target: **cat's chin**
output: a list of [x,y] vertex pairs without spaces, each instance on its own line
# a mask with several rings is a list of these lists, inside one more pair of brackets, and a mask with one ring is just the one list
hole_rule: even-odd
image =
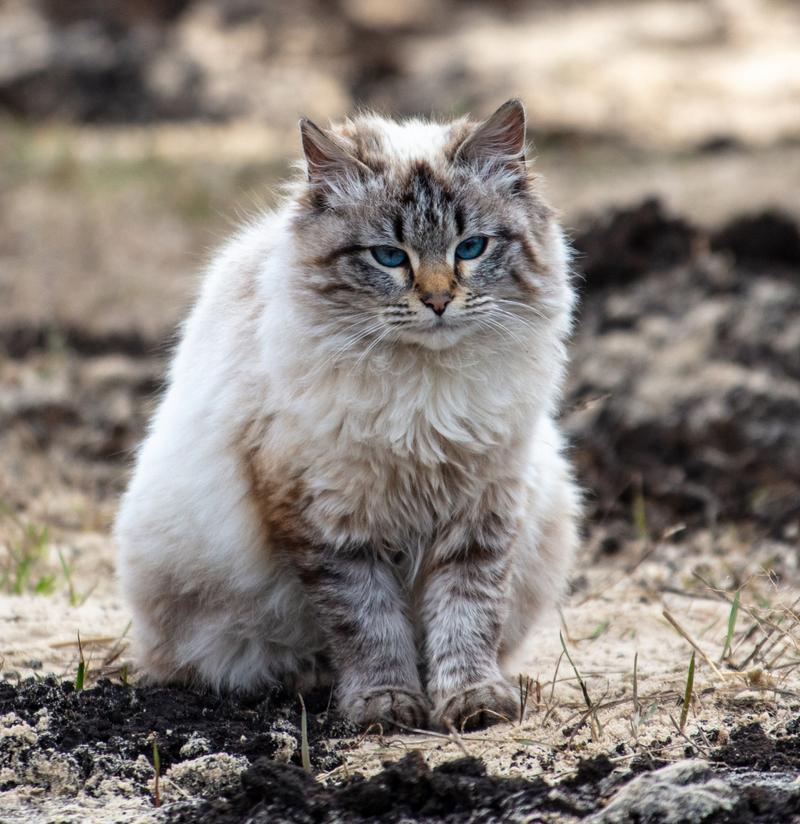
[[461,342],[469,332],[469,324],[460,324],[437,327],[408,330],[403,330],[398,337],[401,342],[418,345],[433,350],[442,350],[450,348]]

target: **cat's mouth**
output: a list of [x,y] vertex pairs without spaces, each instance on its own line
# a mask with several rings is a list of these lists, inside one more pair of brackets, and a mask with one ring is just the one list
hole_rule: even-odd
[[398,337],[400,341],[424,346],[430,349],[444,349],[459,343],[473,326],[469,318],[461,317],[434,316],[422,322],[408,325],[398,330]]

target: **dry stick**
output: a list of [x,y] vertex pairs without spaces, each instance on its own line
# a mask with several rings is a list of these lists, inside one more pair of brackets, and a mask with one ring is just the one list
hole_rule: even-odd
[[[469,742],[478,743],[485,742],[502,744],[511,741],[533,744],[539,746],[550,749],[554,749],[555,745],[551,743],[543,741],[527,738],[529,737],[520,738],[512,736],[508,738],[498,738],[481,736],[479,737],[472,737],[468,735],[460,735],[459,737],[462,742]],[[396,720],[393,725],[406,732],[419,735],[423,737],[442,739],[449,742],[455,743],[449,734],[415,728],[404,725]]]
[[563,650],[557,659],[557,663],[554,671],[553,680],[551,686],[550,695],[548,701],[548,708],[542,721],[542,726],[546,723],[550,715],[554,708],[553,703],[555,686],[559,670],[564,654]]
[[[81,641],[81,645],[85,647],[93,645],[106,644],[117,640],[117,636],[96,636],[98,637],[82,638]],[[54,642],[49,644],[49,647],[55,649],[60,648],[64,648],[78,645],[76,640]]]
[[725,641],[721,658],[722,661],[732,653],[732,646],[741,598],[741,587],[736,590],[729,615]]
[[[752,638],[761,628],[758,623],[753,622],[742,635],[735,645],[730,654],[730,658],[733,658],[745,644],[751,640]],[[743,665],[737,665],[737,668],[741,669]]]
[[767,655],[773,652],[778,645],[785,640],[788,640],[788,644],[796,649],[797,649],[797,644],[791,636],[779,627],[775,627],[774,638],[771,642],[764,645],[761,650],[760,657],[765,661]]
[[525,680],[523,683],[523,675],[519,673],[520,712],[519,715],[519,725],[523,723],[529,695],[530,689],[532,685],[532,680],[529,676],[525,676]]
[[694,600],[699,600],[718,601],[717,597],[705,593],[691,592],[667,585],[663,585],[654,590],[660,594],[668,594]]
[[[469,757],[470,754],[463,742],[462,738],[451,721],[446,721],[447,727],[450,733],[451,739],[462,752],[465,756]],[[464,722],[465,724],[467,719],[466,718]]]
[[308,735],[307,713],[305,703],[302,694],[298,693],[298,696],[301,708],[301,763],[304,770],[309,774],[313,773],[310,757]]
[[590,697],[585,683],[579,672],[568,651],[566,645],[563,635],[559,634],[563,650],[568,660],[574,671],[583,695],[587,707],[592,716],[592,734],[594,739],[595,727],[597,730],[598,739],[602,734],[602,727],[597,717],[595,709]]
[[769,653],[771,653],[782,640],[788,639],[792,645],[796,647],[796,643],[790,634],[776,623],[764,618],[764,622],[769,628],[768,632],[761,628],[765,633],[764,637],[754,648],[742,664],[742,670],[750,665],[755,658],[759,657],[763,661]]
[[[651,694],[642,698],[642,704],[646,703],[651,704],[668,699],[673,699],[682,697],[678,690],[667,690]],[[612,709],[628,703],[630,699],[627,697],[615,699],[602,703],[595,703],[594,707],[596,711]],[[581,709],[574,705],[564,705],[566,709],[572,709],[576,710],[573,714],[569,716],[562,722],[562,726],[567,726],[575,719],[580,717],[584,714],[585,710]]]
[[769,673],[774,669],[777,664],[784,656],[788,652],[793,648],[796,649],[796,644],[786,643],[780,648],[778,653],[770,661],[765,663],[765,668]]
[[691,637],[688,633],[676,620],[667,609],[663,609],[662,615],[673,627],[693,648],[710,667],[714,672],[722,681],[726,681],[726,676],[722,673],[714,663]]
[[671,713],[667,713],[670,720],[675,728],[677,733],[691,746],[701,751],[705,756],[709,756],[709,751],[703,746],[689,738],[681,728]]
[[[445,740],[456,745],[464,755],[469,757],[471,755],[464,745],[464,738],[455,731],[453,725],[449,723],[448,727],[451,731],[447,734],[429,730],[424,730],[407,726],[395,720],[392,724],[399,729],[417,735]],[[481,739],[465,739],[468,740],[483,740]]]

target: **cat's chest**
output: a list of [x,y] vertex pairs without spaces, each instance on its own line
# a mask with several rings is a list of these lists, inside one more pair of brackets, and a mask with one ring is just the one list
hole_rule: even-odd
[[289,410],[304,434],[326,449],[335,447],[341,461],[349,453],[359,457],[366,451],[373,451],[376,459],[401,468],[410,464],[433,467],[437,465],[458,463],[514,440],[528,404],[514,377],[490,367],[476,368],[473,363],[472,368],[442,370],[406,368],[388,369],[376,374],[353,375],[349,373],[313,383],[297,394]]
[[491,484],[502,483],[509,467],[511,445],[518,441],[520,412],[501,384],[494,392],[485,380],[468,382],[464,376],[449,376],[435,381],[428,375],[390,380],[340,387],[338,392],[319,391],[315,396],[306,396],[285,425],[294,429],[283,442],[294,442],[296,465],[301,466],[310,501],[309,516],[324,523],[326,532],[357,534],[371,540],[403,541],[433,534],[446,520],[472,508]]

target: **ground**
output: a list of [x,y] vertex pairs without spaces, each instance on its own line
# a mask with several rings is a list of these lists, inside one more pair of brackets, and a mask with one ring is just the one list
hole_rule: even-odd
[[[12,194],[2,216],[3,258],[31,267],[22,280],[5,277],[1,340],[2,584],[2,784],[7,820],[80,818],[90,808],[95,820],[235,820],[252,806],[262,819],[316,820],[320,808],[333,820],[368,796],[388,821],[400,814],[384,786],[436,786],[445,797],[429,808],[404,798],[412,818],[435,820],[471,792],[490,821],[492,805],[512,803],[553,819],[567,820],[607,811],[652,770],[692,756],[687,787],[730,778],[732,767],[778,771],[756,792],[787,794],[781,776],[795,763],[800,692],[797,645],[800,370],[797,366],[800,238],[792,215],[760,212],[757,218],[705,227],[655,201],[567,217],[579,256],[582,299],[563,418],[586,497],[586,535],[567,603],[538,629],[518,665],[523,719],[468,735],[364,735],[335,720],[326,696],[307,696],[312,786],[302,771],[269,764],[302,764],[299,696],[263,696],[249,702],[139,688],[127,651],[129,617],[117,594],[109,529],[138,439],[162,381],[174,326],[189,301],[204,252],[231,218],[214,210],[241,181],[266,181],[276,169],[232,162],[197,177],[168,157],[53,160],[48,133],[5,168]],[[52,216],[52,235],[35,237],[21,216],[33,208]],[[159,807],[155,807],[153,743],[160,753]],[[275,782],[297,788],[275,802],[268,787]],[[35,183],[12,164],[43,165]],[[718,821],[741,810],[711,804]],[[383,762],[406,758],[393,772],[381,772]],[[768,765],[754,763],[755,752],[768,754]],[[83,689],[74,689],[83,656]],[[110,185],[111,168],[124,184]]]
[[[259,5],[239,0],[239,17],[220,27],[221,5],[199,0],[130,0],[124,8],[187,7],[167,33],[114,53],[144,63],[110,68],[140,73],[134,99],[102,94],[85,65],[71,65],[89,28],[75,27],[67,54],[26,2],[0,2],[0,45],[14,41],[16,59],[0,63],[0,108],[57,120],[35,124],[0,119],[0,765],[0,818],[3,822],[466,821],[800,821],[800,615],[800,204],[793,182],[800,172],[796,87],[800,18],[791,2],[575,2],[557,18],[550,3],[504,3],[502,14],[472,4],[344,2],[298,34],[290,13],[274,21],[281,36],[264,46],[247,21]],[[519,661],[520,716],[480,733],[358,731],[337,718],[328,694],[297,696],[277,692],[245,699],[142,687],[129,653],[130,617],[117,595],[110,528],[135,448],[163,381],[170,348],[209,254],[244,215],[269,203],[297,148],[296,109],[324,121],[365,97],[389,110],[489,111],[513,92],[526,97],[541,173],[573,239],[581,301],[562,416],[586,502],[585,536],[565,604],[538,627]],[[343,67],[337,61],[350,36],[372,44]],[[134,105],[145,126],[130,125],[116,107]],[[186,69],[193,59],[207,73],[201,83]],[[240,76],[255,78],[238,95],[230,93]],[[49,4],[67,18],[76,4]],[[102,37],[121,36],[114,20]]]

